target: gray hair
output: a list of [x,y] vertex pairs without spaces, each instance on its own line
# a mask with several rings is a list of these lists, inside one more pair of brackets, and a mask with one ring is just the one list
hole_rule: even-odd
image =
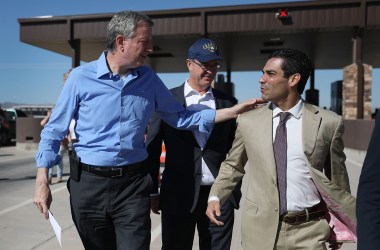
[[122,35],[127,39],[134,37],[138,24],[145,23],[151,27],[155,24],[152,19],[146,15],[140,12],[130,11],[123,11],[115,14],[112,18],[109,23],[107,28],[106,43],[106,48],[110,51],[115,51],[115,40],[118,35]]

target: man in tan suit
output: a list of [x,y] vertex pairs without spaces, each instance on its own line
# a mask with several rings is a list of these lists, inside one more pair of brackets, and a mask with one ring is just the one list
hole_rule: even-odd
[[263,99],[271,102],[267,105],[239,116],[237,121],[238,125],[233,145],[226,160],[222,164],[217,178],[214,183],[210,192],[208,207],[206,212],[213,223],[224,225],[218,218],[220,214],[220,205],[224,203],[237,183],[242,179],[245,173],[244,167],[249,159],[248,187],[243,207],[242,230],[242,245],[245,250],[300,249],[318,250],[327,248],[325,242],[330,241],[330,249],[338,249],[344,241],[355,240],[356,230],[355,207],[355,199],[350,193],[349,182],[345,164],[344,146],[342,141],[343,127],[342,118],[334,113],[304,102],[301,97],[311,71],[311,62],[303,52],[289,49],[274,52],[269,58],[264,68],[260,82]]

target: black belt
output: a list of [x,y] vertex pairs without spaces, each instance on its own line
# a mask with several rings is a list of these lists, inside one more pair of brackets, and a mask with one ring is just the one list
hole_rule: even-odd
[[94,175],[98,175],[99,176],[112,178],[113,177],[120,177],[124,176],[132,171],[136,170],[137,169],[142,168],[142,162],[137,162],[139,163],[135,163],[127,165],[115,167],[107,166],[96,166],[83,163],[79,163],[83,172],[84,171]]
[[317,205],[313,207],[299,212],[294,214],[290,213],[284,215],[280,217],[280,220],[286,223],[290,224],[303,223],[312,220],[321,219],[325,217],[325,213],[327,213],[323,210],[320,210],[320,207],[321,206]]

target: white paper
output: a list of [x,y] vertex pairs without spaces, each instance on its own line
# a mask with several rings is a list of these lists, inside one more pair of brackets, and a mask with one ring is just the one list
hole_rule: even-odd
[[54,217],[50,210],[49,211],[49,219],[56,236],[58,240],[61,247],[62,249],[61,239],[61,235],[62,231],[60,226]]

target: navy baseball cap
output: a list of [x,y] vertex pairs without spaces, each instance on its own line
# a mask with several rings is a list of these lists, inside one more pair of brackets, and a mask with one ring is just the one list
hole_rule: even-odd
[[216,60],[222,61],[223,60],[219,55],[219,51],[217,46],[214,41],[204,38],[202,38],[198,40],[189,48],[188,53],[188,59],[195,59],[202,63],[209,61]]

